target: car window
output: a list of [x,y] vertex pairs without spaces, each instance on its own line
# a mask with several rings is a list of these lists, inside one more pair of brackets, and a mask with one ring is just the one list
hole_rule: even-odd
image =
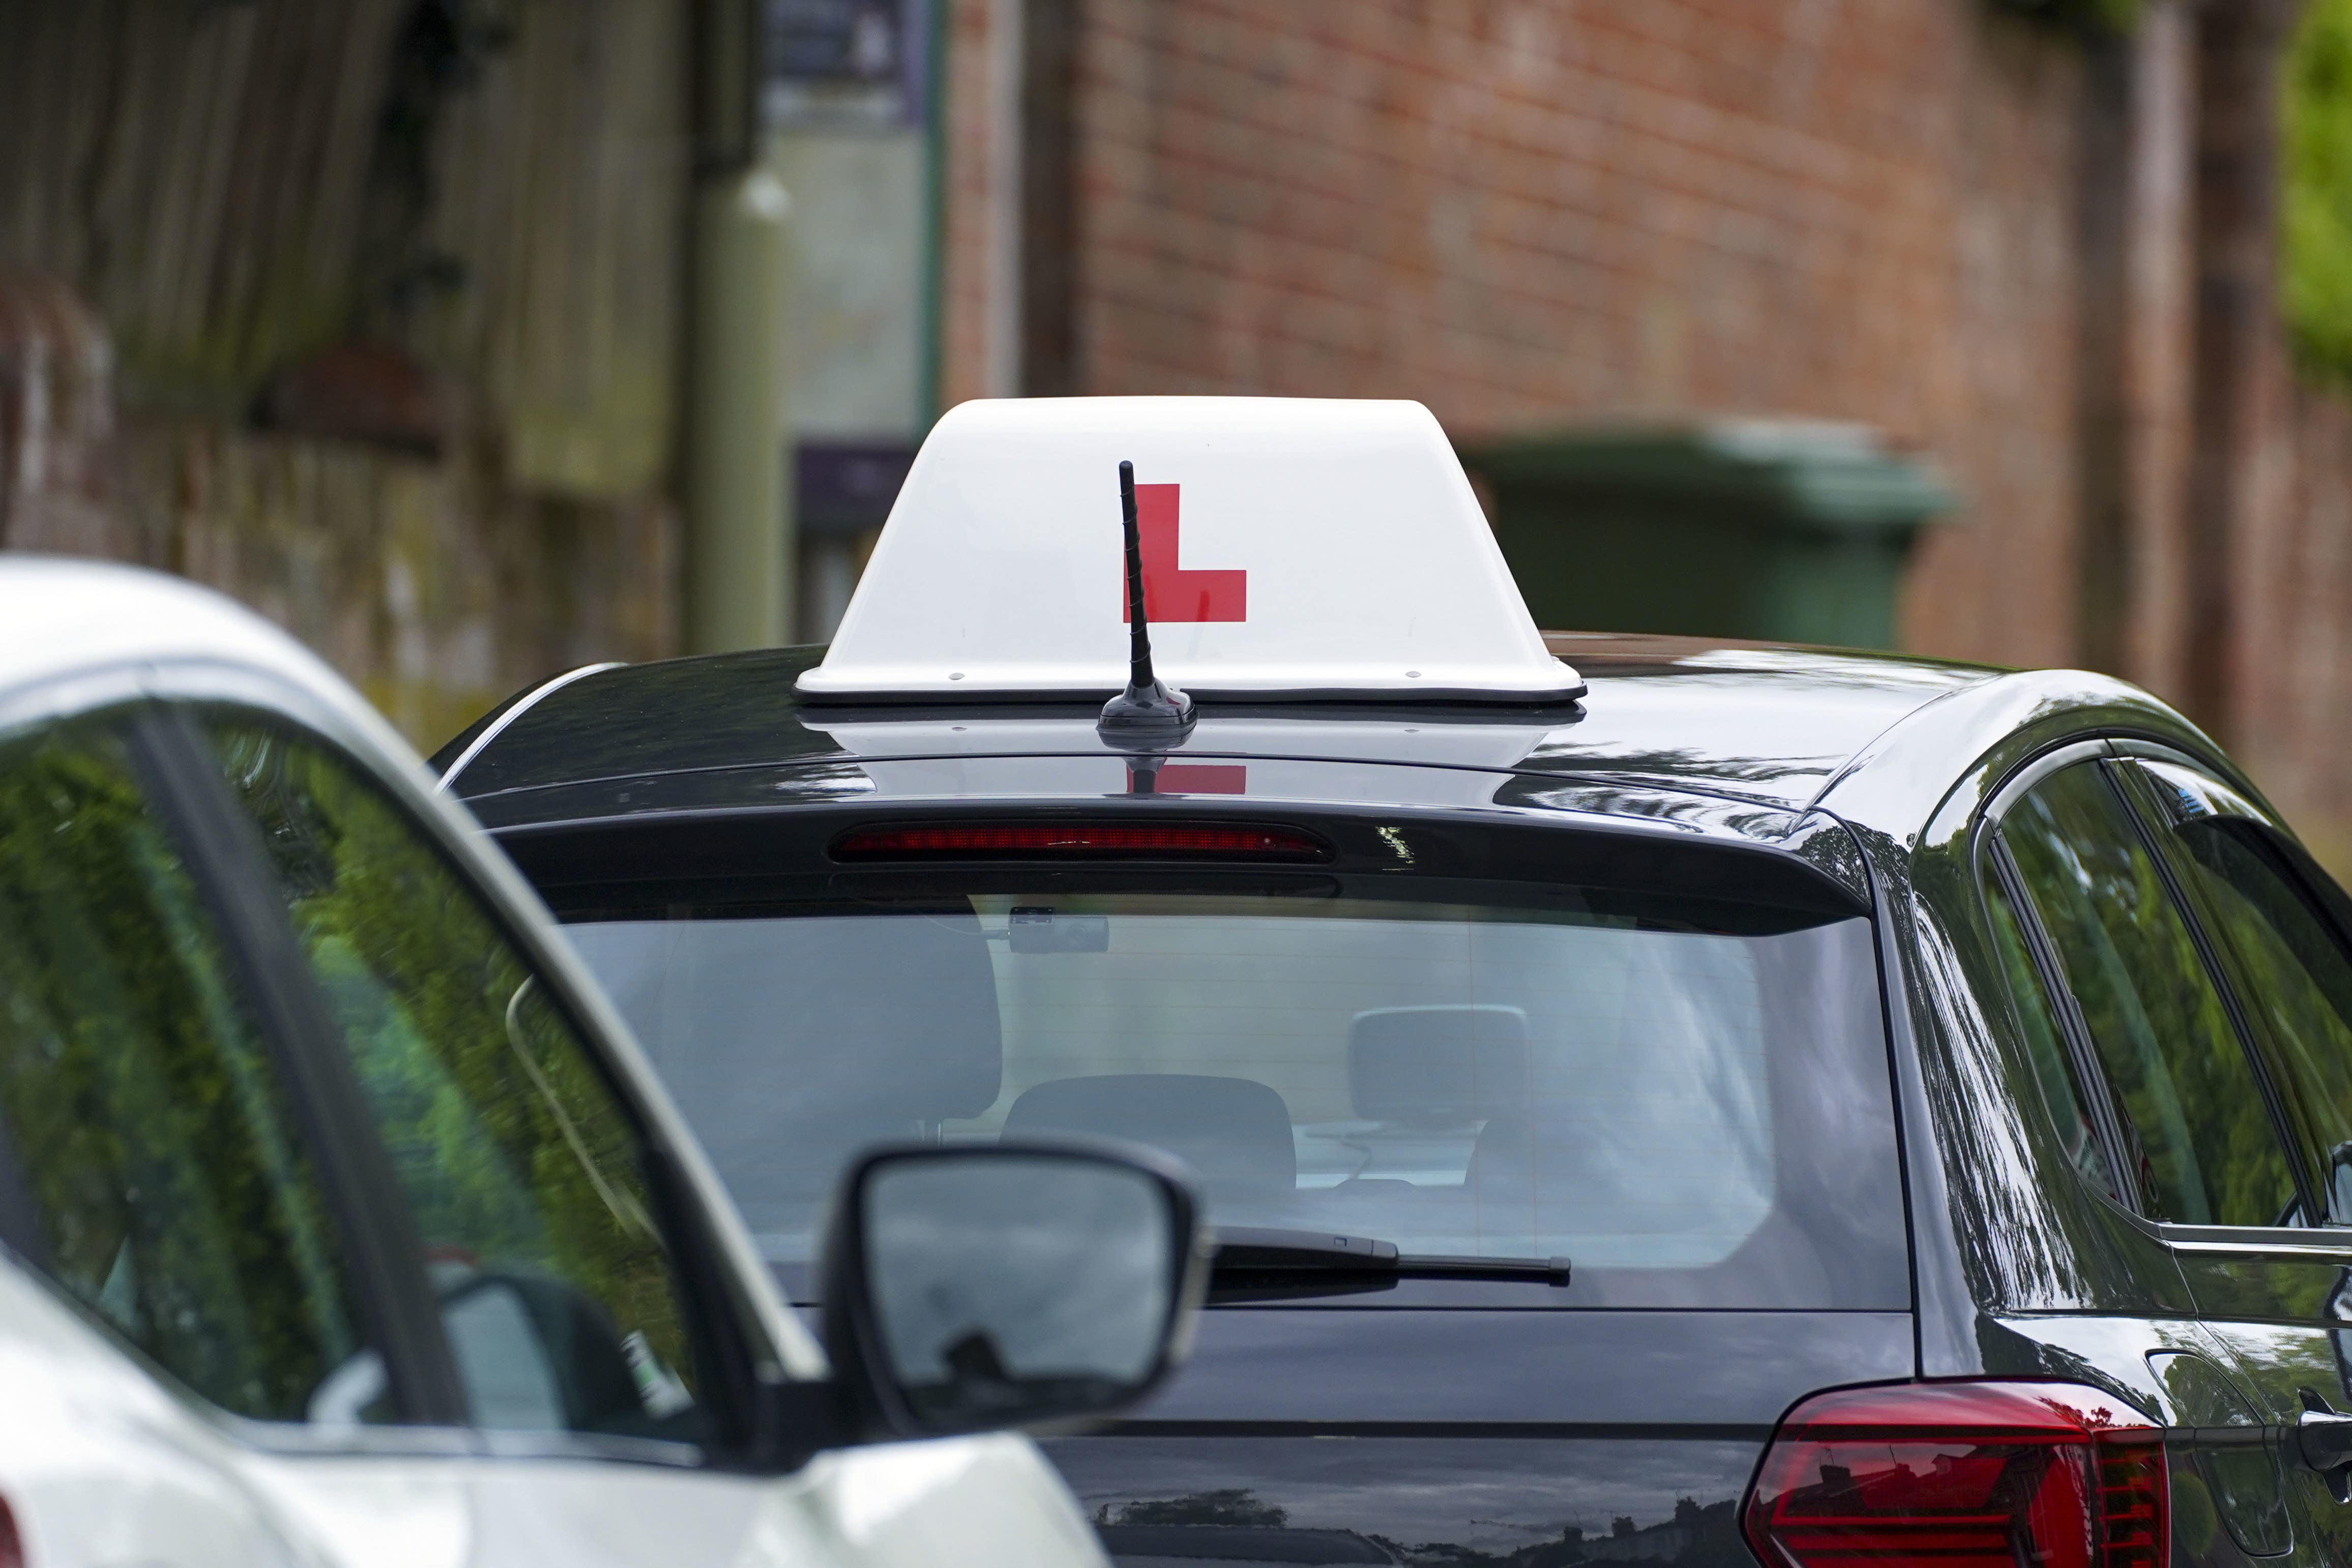
[[692,1441],[701,1435],[681,1290],[651,1214],[644,1140],[574,1030],[524,956],[417,824],[356,770],[319,746],[256,723],[218,716],[206,727],[236,793],[261,829],[299,938],[345,1043],[412,1209],[439,1295],[452,1353],[478,1426],[510,1431],[567,1431]]
[[2126,808],[2097,762],[2065,768],[2032,789],[2004,818],[2000,829],[2087,1035],[2138,1145],[2142,1199],[2155,1218],[2187,1225],[2265,1225],[2278,1222],[2296,1197],[2289,1167],[2247,1055],[2180,912]]
[[[1907,1301],[1885,1041],[1868,922],[1568,885],[1427,881],[1392,872],[1305,895],[1242,874],[1171,888],[1148,870],[1037,884],[982,867],[970,892],[781,898],[784,886],[744,886],[739,900],[630,885],[635,906],[566,907],[570,935],[632,1024],[790,1289],[806,1301],[832,1185],[861,1145],[908,1137],[961,1143],[1066,1133],[1131,1138],[1174,1153],[1197,1172],[1216,1224],[1318,1229],[1389,1240],[1409,1254],[1571,1257],[1575,1281],[1559,1303],[1880,1305]],[[1421,1298],[1391,1291],[1349,1301],[1368,1308]]]
[[2113,1196],[2122,1196],[2106,1153],[2101,1143],[2068,1050],[2063,1031],[2006,887],[1997,876],[1987,883],[1987,897],[1997,948],[2016,1009],[2033,1078],[2069,1163],[2083,1176]]
[[120,733],[79,726],[0,747],[0,1109],[38,1235],[26,1242],[58,1285],[164,1371],[222,1409],[260,1420],[339,1422],[388,1419],[380,1360],[364,1349],[356,1289],[314,1165],[297,1134],[289,1093],[233,971],[226,941],[150,800]]
[[2331,1221],[2352,1224],[2352,964],[2338,927],[2315,899],[2316,867],[2295,866],[2258,809],[2227,786],[2193,769],[2164,762],[2135,765],[2176,850],[2175,862],[2210,925],[2216,931],[2242,1006],[2253,1019],[2277,1067],[2283,1104],[2298,1158],[2307,1161],[2317,1189],[2328,1193]]

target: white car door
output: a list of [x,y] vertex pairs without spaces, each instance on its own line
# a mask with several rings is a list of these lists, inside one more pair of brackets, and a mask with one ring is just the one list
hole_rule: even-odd
[[152,1568],[454,1568],[527,1563],[772,1565],[797,1568],[915,1568],[950,1562],[985,1567],[1095,1561],[1094,1537],[1026,1442],[999,1437],[941,1440],[822,1454],[792,1477],[773,1479],[593,1461],[484,1460],[341,1453],[309,1457],[241,1443],[20,1270],[0,1263],[0,1381],[11,1393],[0,1414],[0,1565]]
[[479,1468],[476,1478],[478,1563],[487,1568],[555,1561],[614,1568],[690,1563],[729,1563],[744,1568],[1024,1568],[1032,1564],[1097,1564],[1103,1561],[1096,1536],[1055,1475],[1023,1438],[987,1437],[863,1448],[820,1455],[790,1477],[769,1479],[595,1464],[509,1460]]
[[202,1428],[152,1378],[18,1269],[0,1265],[0,1385],[10,1392],[0,1410],[0,1564],[168,1564],[174,1568],[228,1568],[232,1563],[291,1564],[306,1561],[268,1507],[214,1454]]
[[366,1452],[383,1411],[319,1398],[338,1368],[372,1358],[368,1301],[328,1184],[305,1153],[301,1118],[227,923],[181,848],[140,726],[115,716],[15,733],[0,742],[0,1243],[34,1270],[0,1265],[0,1563],[13,1528],[23,1560],[37,1567],[212,1568],[275,1563],[457,1568],[467,1560],[471,1522],[461,1466]]

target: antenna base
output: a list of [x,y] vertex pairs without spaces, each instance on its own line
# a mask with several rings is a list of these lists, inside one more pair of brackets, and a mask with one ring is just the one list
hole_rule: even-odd
[[1155,678],[1148,685],[1135,685],[1104,705],[1098,723],[1098,731],[1107,737],[1123,739],[1186,735],[1194,725],[1194,706],[1190,696]]

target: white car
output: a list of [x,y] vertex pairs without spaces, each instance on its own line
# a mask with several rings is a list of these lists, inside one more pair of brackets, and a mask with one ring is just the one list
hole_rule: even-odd
[[158,575],[77,562],[0,557],[0,1568],[383,1563],[389,1568],[1003,1565],[1086,1568],[1103,1560],[1085,1517],[1016,1427],[1106,1413],[1149,1389],[1179,1354],[1203,1271],[1192,1198],[1171,1171],[1106,1146],[902,1147],[865,1155],[843,1178],[828,1252],[827,1358],[788,1311],[696,1145],[530,894],[355,694],[285,636],[218,596]]

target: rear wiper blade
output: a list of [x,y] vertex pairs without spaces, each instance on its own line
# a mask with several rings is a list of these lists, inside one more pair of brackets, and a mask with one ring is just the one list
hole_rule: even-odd
[[1262,1278],[1301,1275],[1300,1283],[1318,1276],[1360,1276],[1369,1279],[1438,1278],[1530,1282],[1561,1286],[1570,1283],[1570,1261],[1567,1257],[1521,1258],[1401,1253],[1393,1242],[1307,1229],[1218,1227],[1214,1272],[1220,1281],[1237,1275]]

